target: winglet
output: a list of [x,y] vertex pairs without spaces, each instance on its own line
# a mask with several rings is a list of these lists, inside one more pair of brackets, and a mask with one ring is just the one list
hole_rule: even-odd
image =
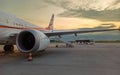
[[54,14],[52,14],[49,24],[50,25],[46,28],[49,30],[52,30],[53,33],[53,26],[54,18]]

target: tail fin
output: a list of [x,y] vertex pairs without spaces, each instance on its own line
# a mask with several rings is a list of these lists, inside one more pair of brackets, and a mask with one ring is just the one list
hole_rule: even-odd
[[53,26],[54,18],[54,14],[52,14],[52,16],[50,20],[49,25],[47,28],[48,30],[52,30],[53,33]]

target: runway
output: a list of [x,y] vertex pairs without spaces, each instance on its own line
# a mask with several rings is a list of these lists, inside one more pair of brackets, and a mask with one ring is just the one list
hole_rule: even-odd
[[28,60],[27,62],[27,54],[23,53],[16,52],[15,54],[2,55],[1,53],[0,58],[0,75],[120,75],[120,43],[96,43],[93,45],[75,45],[74,48],[49,48],[45,50],[47,51],[40,53],[35,53],[34,56],[33,61],[29,62]]

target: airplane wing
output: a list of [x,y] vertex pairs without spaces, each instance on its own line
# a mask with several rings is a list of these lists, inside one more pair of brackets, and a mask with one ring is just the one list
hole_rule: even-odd
[[54,36],[58,36],[70,34],[74,34],[77,35],[77,33],[85,33],[98,32],[102,32],[109,31],[120,30],[118,29],[104,29],[102,30],[88,30],[84,31],[78,30],[67,31],[63,31],[51,32],[47,32],[43,33],[45,34],[49,37]]

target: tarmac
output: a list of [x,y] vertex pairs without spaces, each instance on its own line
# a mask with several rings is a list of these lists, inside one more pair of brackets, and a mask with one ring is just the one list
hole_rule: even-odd
[[0,75],[120,75],[120,43],[96,43],[92,45],[74,45],[74,47],[73,48],[59,47],[57,48],[53,47],[56,44],[52,44],[52,47],[47,49],[46,50],[45,52],[38,52],[33,55],[33,61],[30,61],[30,63],[27,59],[28,54],[24,53],[20,53],[19,51],[14,52],[16,53],[4,55],[3,53],[0,53]]

